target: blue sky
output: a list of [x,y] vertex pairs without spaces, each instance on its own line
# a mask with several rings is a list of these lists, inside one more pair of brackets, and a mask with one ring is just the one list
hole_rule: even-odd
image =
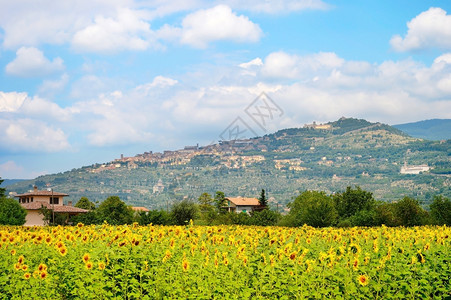
[[[434,118],[451,118],[451,3],[447,1],[329,1],[312,0],[238,1],[85,0],[69,1],[0,0],[0,178],[33,178],[42,174],[61,172],[83,166],[110,161],[122,155],[130,156],[147,151],[175,150],[193,144],[208,144],[221,138],[221,134],[238,120],[249,136],[255,133],[259,135],[289,127],[300,127],[305,123],[334,121],[343,116],[395,124]],[[263,92],[278,110],[262,127],[246,108],[256,109]]]

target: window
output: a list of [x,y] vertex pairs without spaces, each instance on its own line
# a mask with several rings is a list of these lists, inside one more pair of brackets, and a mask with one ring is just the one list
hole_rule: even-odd
[[57,197],[50,197],[50,204],[59,204],[59,198]]
[[33,198],[32,196],[30,202],[33,202]]

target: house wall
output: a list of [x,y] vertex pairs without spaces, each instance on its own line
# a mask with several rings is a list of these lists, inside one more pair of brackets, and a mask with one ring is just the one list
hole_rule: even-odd
[[253,206],[236,206],[236,211],[234,212],[239,213],[244,211],[249,214],[252,210]]
[[27,210],[26,221],[24,225],[25,226],[44,226],[45,224],[43,219],[43,215],[39,214],[39,211],[37,210]]
[[[50,203],[50,196],[34,196],[34,202],[41,202]],[[59,198],[59,203],[57,204],[53,204],[56,206],[62,206],[63,204],[63,197],[61,196],[53,196]]]
[[[31,196],[24,197],[20,197],[19,202],[20,203],[30,203],[34,202],[43,203],[50,203],[50,200],[51,196],[41,195],[29,195]],[[65,197],[61,196],[54,196],[54,198],[58,198],[58,204],[53,204],[56,206],[63,206],[63,202],[64,202],[63,198]],[[25,202],[21,202],[21,199],[25,199],[26,198],[29,200]]]

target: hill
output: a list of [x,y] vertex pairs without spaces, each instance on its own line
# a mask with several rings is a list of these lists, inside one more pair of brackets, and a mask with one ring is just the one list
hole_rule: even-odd
[[24,179],[3,179],[4,181],[2,183],[2,187],[7,187],[5,186],[13,185],[20,182],[25,181]]
[[417,122],[395,125],[392,126],[399,129],[413,137],[421,138],[431,140],[444,140],[451,139],[451,119],[431,119]]
[[[337,121],[324,124],[308,124],[301,128],[284,129],[271,134],[246,140],[222,141],[217,144],[202,147],[194,146],[178,150],[159,153],[147,152],[131,157],[122,157],[107,163],[88,166],[62,173],[43,176],[7,187],[8,191],[25,192],[34,184],[41,188],[50,187],[69,194],[69,200],[76,202],[82,195],[94,201],[101,201],[110,195],[117,195],[130,204],[156,209],[166,208],[174,201],[186,198],[197,199],[202,192],[213,193],[219,189],[229,196],[258,196],[262,188],[266,189],[273,207],[284,207],[300,190],[323,190],[329,193],[343,190],[349,185],[358,185],[374,194],[377,199],[393,201],[407,195],[428,202],[436,193],[451,197],[451,178],[447,173],[451,166],[450,156],[451,140],[445,142],[431,141],[414,138],[391,126],[379,123],[371,123],[364,120],[342,118]],[[409,165],[427,165],[435,171],[413,175],[399,173],[405,162]]]

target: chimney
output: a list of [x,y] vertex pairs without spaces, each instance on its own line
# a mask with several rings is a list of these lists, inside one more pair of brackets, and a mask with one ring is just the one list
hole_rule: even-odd
[[68,206],[72,206],[72,201],[68,201],[67,207]]
[[38,190],[37,186],[35,185],[33,186],[34,192],[37,192]]
[[125,155],[121,154],[121,160],[123,160],[124,156]]

